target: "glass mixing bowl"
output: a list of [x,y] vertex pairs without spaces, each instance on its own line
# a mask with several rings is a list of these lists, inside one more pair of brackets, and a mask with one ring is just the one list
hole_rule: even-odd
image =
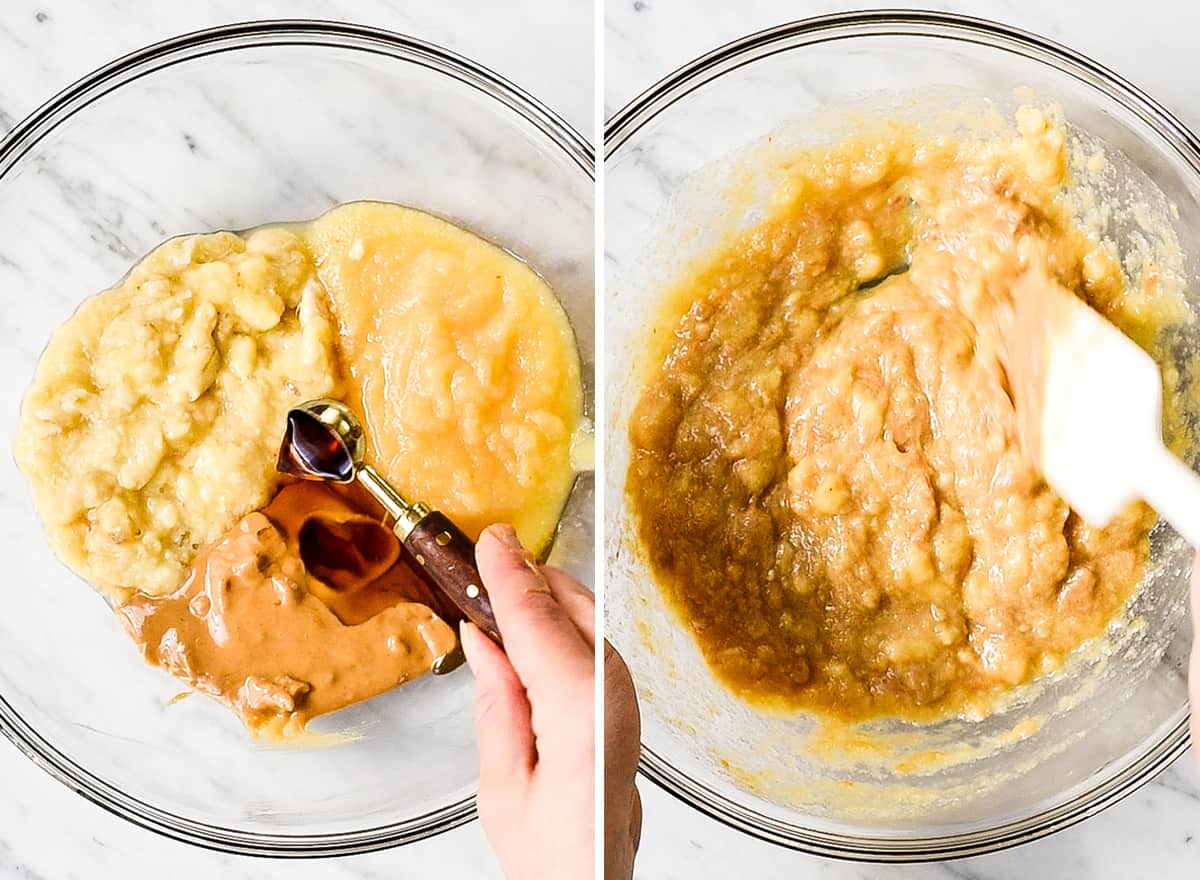
[[[611,280],[605,301],[606,631],[629,662],[643,706],[643,774],[682,800],[723,823],[767,841],[827,856],[883,861],[933,860],[982,853],[1038,838],[1082,820],[1122,798],[1164,768],[1186,748],[1188,711],[1184,670],[1191,637],[1185,598],[1190,552],[1165,524],[1154,529],[1149,572],[1118,627],[1040,688],[1030,688],[1014,705],[976,723],[955,719],[923,726],[879,722],[864,729],[860,740],[815,746],[820,730],[807,715],[778,716],[756,712],[717,685],[692,639],[664,603],[639,551],[623,488],[629,461],[628,416],[645,375],[646,334],[661,308],[656,295],[688,259],[718,239],[721,232],[761,217],[760,206],[722,197],[731,181],[746,191],[728,154],[765,137],[801,143],[827,136],[825,129],[805,123],[848,107],[903,116],[927,111],[914,94],[943,102],[982,98],[1010,108],[1016,86],[1061,104],[1075,137],[1103,142],[1118,190],[1130,180],[1161,192],[1156,207],[1182,241],[1188,278],[1200,273],[1200,151],[1195,137],[1152,99],[1088,59],[1033,35],[982,21],[931,13],[871,12],[812,19],[771,29],[724,46],[667,77],[611,119],[605,136],[606,274]],[[1178,359],[1194,358],[1198,334],[1193,321],[1175,340]],[[1107,230],[1120,247],[1131,231],[1115,217]],[[893,750],[889,757],[872,754],[873,743]]]
[[[39,109],[0,144],[0,355],[6,377],[0,429],[10,449],[22,395],[49,334],[88,296],[117,282],[134,262],[170,235],[314,217],[338,203],[359,199],[391,200],[436,213],[512,250],[546,277],[566,308],[579,341],[590,417],[593,352],[593,151],[584,139],[544,106],[495,74],[438,47],[405,36],[361,27],[313,22],[266,22],[234,25],[184,36],[139,51],[84,78]],[[427,677],[313,725],[359,735],[351,743],[323,748],[273,748],[253,745],[231,712],[200,696],[169,705],[180,686],[168,674],[145,666],[101,599],[52,555],[10,454],[0,462],[7,583],[0,623],[0,730],[33,760],[78,793],[139,825],[184,841],[238,853],[283,856],[339,855],[407,843],[473,819],[477,770],[469,671]],[[593,557],[593,489],[590,475],[582,475],[562,519],[551,559],[590,583]]]

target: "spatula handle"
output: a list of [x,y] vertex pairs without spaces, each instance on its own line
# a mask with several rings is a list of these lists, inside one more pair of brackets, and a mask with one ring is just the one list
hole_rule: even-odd
[[1194,548],[1200,549],[1200,476],[1162,445],[1158,445],[1155,449],[1142,463],[1139,481],[1142,485],[1143,498]]

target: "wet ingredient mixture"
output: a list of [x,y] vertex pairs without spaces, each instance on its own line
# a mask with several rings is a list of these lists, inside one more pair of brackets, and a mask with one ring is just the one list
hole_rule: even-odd
[[1113,249],[1077,226],[1068,207],[1065,131],[1055,119],[1027,106],[1019,112],[1013,136],[979,140],[921,136],[899,125],[883,126],[862,140],[795,156],[768,218],[701,261],[668,299],[682,313],[633,412],[627,490],[651,567],[720,679],[751,700],[854,720],[884,716],[928,718],[965,710],[985,711],[999,693],[1056,666],[1064,655],[1101,630],[1130,596],[1146,560],[1152,513],[1136,505],[1103,530],[1087,526],[1051,491],[1017,446],[1015,415],[1001,364],[1013,285],[1028,273],[1045,273],[1086,300],[1137,339],[1148,338],[1172,308],[1152,283],[1127,290]]
[[225,702],[256,734],[287,735],[299,732],[310,719],[376,695],[426,673],[436,659],[454,650],[457,636],[433,610],[441,604],[404,558],[403,548],[368,501],[323,484],[299,483],[285,487],[263,511],[251,513],[194,559],[188,579],[176,593],[162,598],[136,594],[116,609],[121,622],[149,663],[161,666],[197,690]]
[[547,284],[520,259],[447,222],[399,205],[372,202],[344,205],[309,223],[263,227],[245,236],[226,232],[175,238],[153,251],[114,289],[91,298],[53,335],[25,399],[14,451],[56,553],[107,597],[147,660],[233,708],[253,731],[295,734],[311,719],[420,676],[455,646],[454,611],[405,564],[399,542],[378,521],[383,514],[364,496],[300,484],[281,490],[275,465],[288,409],[310,398],[336,397],[358,410],[371,434],[376,466],[402,491],[450,514],[472,537],[491,522],[511,522],[528,546],[547,549],[575,476],[570,449],[582,422],[582,386],[572,330]]

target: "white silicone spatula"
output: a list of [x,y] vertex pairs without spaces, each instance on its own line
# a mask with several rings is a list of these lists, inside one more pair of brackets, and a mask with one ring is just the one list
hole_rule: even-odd
[[1089,525],[1104,526],[1128,504],[1138,498],[1148,503],[1194,547],[1200,548],[1200,477],[1166,448],[1162,436],[1162,386],[1159,370],[1153,359],[1101,315],[1056,282],[1042,275],[1026,274],[1014,287],[1014,312],[1005,364],[1013,391],[1022,447],[1040,466],[1047,482]]

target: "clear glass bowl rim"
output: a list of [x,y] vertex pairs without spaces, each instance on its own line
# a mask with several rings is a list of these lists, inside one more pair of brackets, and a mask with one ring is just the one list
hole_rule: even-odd
[[[564,119],[528,93],[490,69],[435,44],[392,31],[341,22],[290,19],[237,23],[183,34],[134,51],[90,73],[55,95],[14,127],[0,143],[0,181],[48,133],[99,98],[135,80],[159,70],[201,57],[250,48],[305,46],[357,50],[424,67],[475,89],[522,117],[591,180],[595,179],[595,154],[592,145]],[[321,858],[366,853],[422,840],[472,821],[477,814],[473,797],[402,822],[335,834],[297,835],[248,832],[190,820],[132,797],[88,771],[40,735],[0,694],[0,732],[32,761],[64,785],[113,814],[143,828],[185,843],[232,854],[278,858]]]
[[[907,36],[971,43],[1015,54],[1065,73],[1123,105],[1167,142],[1196,175],[1200,177],[1200,139],[1159,103],[1122,77],[1084,55],[1033,33],[981,18],[929,11],[878,9],[818,16],[775,26],[729,42],[675,70],[638,96],[608,120],[604,133],[604,160],[612,160],[642,127],[684,97],[725,74],[772,55],[820,43],[866,37]],[[926,837],[862,837],[825,833],[775,819],[736,803],[681,772],[643,742],[640,771],[648,779],[701,814],[758,839],[790,849],[831,858],[887,863],[936,861],[982,855],[1036,840],[1077,824],[1125,798],[1160,773],[1188,749],[1190,710],[1186,704],[1162,726],[1163,736],[1120,771],[1071,799],[1032,816],[981,831]]]

